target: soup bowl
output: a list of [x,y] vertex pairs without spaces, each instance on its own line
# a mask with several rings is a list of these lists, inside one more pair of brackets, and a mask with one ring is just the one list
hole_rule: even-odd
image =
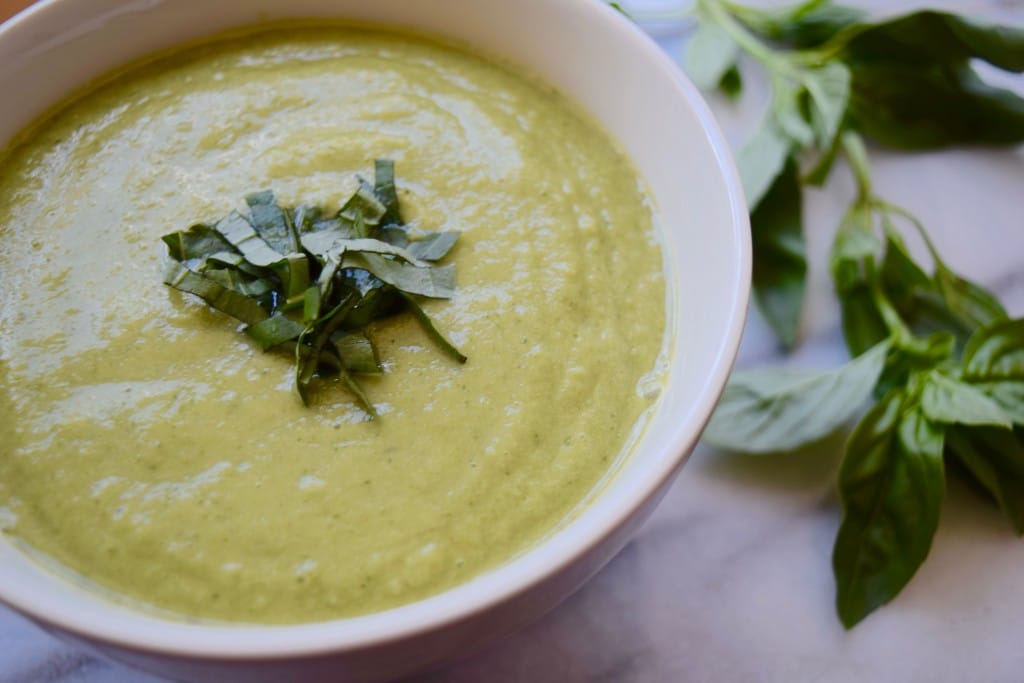
[[445,37],[542,79],[587,110],[630,157],[648,191],[662,235],[671,330],[669,364],[662,391],[646,429],[610,483],[583,512],[541,542],[506,563],[446,592],[397,608],[354,618],[283,626],[205,623],[147,613],[59,577],[0,534],[0,600],[58,636],[104,655],[171,678],[196,681],[383,680],[441,665],[544,614],[585,582],[619,551],[665,493],[696,443],[727,380],[740,340],[750,289],[750,230],[739,181],[724,141],[700,95],[665,54],[623,16],[597,0],[295,0],[285,3],[274,0],[45,0],[0,26],[0,146],[54,105],[102,74],[146,55],[234,28],[287,18],[350,20]]

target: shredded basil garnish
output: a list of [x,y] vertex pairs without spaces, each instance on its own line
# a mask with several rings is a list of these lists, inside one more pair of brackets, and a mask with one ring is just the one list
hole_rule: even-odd
[[382,372],[378,353],[365,329],[374,320],[409,311],[443,352],[463,364],[467,358],[442,335],[417,301],[416,296],[447,299],[454,295],[454,265],[436,265],[455,245],[459,232],[431,232],[415,240],[400,214],[392,160],[375,160],[375,184],[360,180],[358,189],[336,214],[328,218],[323,208],[305,205],[292,208],[280,207],[272,191],[266,190],[247,196],[248,216],[235,211],[214,224],[201,223],[163,237],[170,255],[164,271],[164,284],[199,297],[216,309],[244,322],[246,332],[264,351],[278,349],[295,355],[296,390],[306,405],[314,378],[338,376],[371,418],[378,414],[354,375]]

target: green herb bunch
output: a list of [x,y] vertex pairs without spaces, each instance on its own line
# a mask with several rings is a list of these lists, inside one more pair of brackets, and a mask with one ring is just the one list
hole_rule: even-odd
[[[1024,141],[1024,98],[983,81],[971,63],[975,59],[1012,73],[1024,72],[1024,30],[992,25],[935,10],[873,22],[861,11],[818,0],[783,9],[757,10],[723,0],[696,0],[698,24],[683,57],[696,84],[735,95],[743,86],[737,59],[744,53],[766,71],[772,87],[771,105],[759,129],[737,155],[751,214],[754,255],[754,299],[785,347],[796,344],[807,270],[802,211],[803,188],[825,183],[837,157],[844,156],[853,170],[859,192],[838,229],[830,254],[830,269],[842,311],[843,332],[852,360],[836,371],[814,372],[774,368],[736,372],[704,437],[718,447],[741,452],[774,454],[817,441],[853,420],[869,400],[874,402],[851,433],[837,479],[844,512],[833,553],[839,618],[849,628],[900,592],[927,556],[938,524],[948,465],[979,483],[1003,511],[1018,534],[1024,533],[1024,319],[1011,320],[995,295],[954,273],[937,253],[919,221],[879,196],[872,184],[864,137],[889,148],[919,150],[966,144],[1016,145]],[[902,239],[907,230],[919,232],[930,252],[931,269],[918,265]]]
[[357,191],[333,216],[316,206],[280,207],[269,190],[247,196],[248,216],[235,211],[214,224],[201,223],[163,237],[169,251],[163,281],[171,287],[198,296],[214,308],[243,322],[247,334],[264,350],[283,349],[294,354],[296,389],[305,403],[314,377],[338,376],[372,418],[378,415],[355,375],[381,372],[377,351],[365,330],[372,321],[409,310],[442,350],[461,363],[467,360],[437,329],[414,297],[451,298],[454,294],[454,265],[435,265],[448,254],[459,236],[458,232],[424,232],[413,239],[401,216],[391,160],[376,160],[374,185],[360,179]]

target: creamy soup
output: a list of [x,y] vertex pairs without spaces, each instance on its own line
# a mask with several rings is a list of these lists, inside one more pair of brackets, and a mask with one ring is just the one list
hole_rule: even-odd
[[[420,38],[353,28],[293,26],[217,40],[123,71],[69,102],[19,138],[0,158],[0,527],[11,537],[105,589],[175,614],[234,621],[287,623],[365,614],[437,594],[516,556],[571,519],[614,471],[658,395],[666,320],[662,256],[648,203],[631,164],[584,114],[549,88],[472,54]],[[284,204],[312,203],[336,208],[355,189],[356,173],[371,179],[377,157],[395,159],[400,200],[407,220],[422,229],[463,231],[449,259],[457,268],[457,297],[423,304],[470,360],[462,366],[438,351],[410,315],[382,321],[370,328],[387,372],[361,380],[382,416],[372,422],[339,382],[321,381],[308,408],[293,394],[293,358],[259,351],[228,317],[161,283],[162,234],[239,209],[247,192],[271,188]]]

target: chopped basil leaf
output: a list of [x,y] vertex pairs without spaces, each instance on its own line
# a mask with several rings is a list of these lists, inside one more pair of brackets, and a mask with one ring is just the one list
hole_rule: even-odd
[[370,225],[377,225],[386,212],[386,207],[377,197],[372,186],[361,180],[357,191],[342,208],[339,217],[354,222],[361,220]]
[[295,252],[290,254],[272,267],[283,285],[285,302],[284,307],[291,307],[302,304],[305,293],[310,285],[310,265],[307,257],[303,254]]
[[268,317],[263,307],[253,299],[221,284],[201,274],[194,272],[177,262],[168,261],[163,274],[165,284],[182,291],[196,295],[216,309],[251,325],[260,322]]
[[369,238],[347,240],[340,244],[347,253],[355,252],[393,256],[419,268],[429,268],[429,264],[420,260],[407,250],[380,240]]
[[377,254],[361,252],[346,256],[346,266],[351,265],[365,269],[380,279],[406,292],[433,298],[451,298],[454,294],[454,266],[450,265],[427,268],[421,268],[411,264],[403,263]]
[[365,330],[374,320],[410,311],[444,353],[463,363],[467,359],[437,329],[414,297],[451,298],[454,294],[454,265],[433,265],[451,252],[460,232],[428,232],[419,240],[410,240],[407,226],[402,222],[394,180],[394,162],[377,159],[373,187],[361,180],[357,190],[333,217],[317,206],[281,207],[270,190],[250,194],[246,199],[250,212],[249,218],[235,211],[214,224],[201,223],[163,237],[169,256],[163,279],[169,286],[200,297],[214,308],[246,323],[246,333],[264,350],[280,348],[295,354],[296,390],[307,404],[315,377],[338,376],[366,412],[373,418],[378,414],[354,374],[382,372],[376,349]]
[[274,193],[268,190],[249,195],[246,200],[251,212],[251,222],[259,236],[279,253],[290,253],[299,251],[298,237],[292,223],[290,214],[277,205]]
[[371,341],[364,333],[358,331],[340,335],[336,334],[332,336],[331,340],[345,368],[353,372],[371,374],[377,374],[383,371],[377,357],[376,350]]
[[216,231],[222,236],[242,254],[248,262],[257,267],[267,267],[282,259],[283,255],[275,250],[265,241],[261,238],[251,224],[240,214],[233,212],[219,222],[215,226]]
[[321,218],[321,208],[313,205],[301,205],[292,209],[291,214],[291,221],[298,235],[314,230],[314,227]]
[[182,232],[177,232],[165,235],[162,239],[168,247],[169,252],[172,258],[179,261],[186,261],[197,258],[202,258],[208,254],[232,250],[231,245],[211,226],[204,224],[197,224]]
[[394,162],[390,160],[378,159],[375,163],[375,176],[374,193],[377,198],[385,207],[385,211],[380,220],[380,225],[386,227],[394,225],[402,226],[405,222],[401,219],[394,177]]
[[436,261],[445,257],[460,236],[460,232],[431,232],[423,238],[408,244],[407,249],[415,257],[425,261]]
[[264,351],[290,341],[294,341],[301,335],[305,328],[303,324],[280,313],[247,328],[246,333],[257,342]]
[[401,296],[406,300],[413,313],[431,338],[447,353],[460,363],[465,363],[468,359],[450,342],[437,330],[432,321],[423,309],[406,292],[401,292]]
[[344,232],[340,229],[331,229],[327,229],[306,233],[301,236],[301,244],[304,250],[311,254],[318,257],[322,260],[333,249],[335,245],[344,240],[350,239],[354,236]]
[[250,278],[241,271],[228,268],[208,268],[203,271],[204,276],[215,281],[223,286],[249,297],[259,298],[273,290],[273,283],[269,280],[262,278]]

